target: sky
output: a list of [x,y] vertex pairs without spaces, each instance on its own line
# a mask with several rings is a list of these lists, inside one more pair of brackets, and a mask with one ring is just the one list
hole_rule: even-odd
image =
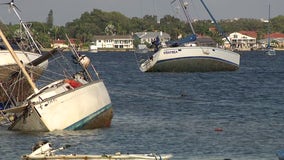
[[[107,12],[117,11],[130,18],[133,17],[142,17],[145,15],[157,15],[160,19],[165,15],[170,15],[178,17],[181,17],[181,10],[177,7],[178,3],[171,4],[172,0],[15,0],[15,3],[20,10],[19,14],[21,15],[23,21],[31,21],[46,22],[46,19],[50,10],[53,10],[54,25],[64,26],[67,22],[71,22],[76,19],[79,19],[84,12],[90,12],[94,9],[98,9]],[[268,19],[268,6],[271,5],[271,16],[272,18],[279,15],[284,15],[284,0],[204,0],[204,1],[216,20],[239,18],[247,18]],[[190,6],[190,14],[193,19],[211,19],[199,0],[184,0],[189,2]],[[7,5],[0,5],[0,20],[6,24],[11,23],[13,24],[18,23],[18,19],[9,8]],[[0,3],[5,3],[11,0],[0,0]]]

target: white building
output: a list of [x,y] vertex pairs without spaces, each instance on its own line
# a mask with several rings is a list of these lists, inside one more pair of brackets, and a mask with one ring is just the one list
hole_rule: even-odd
[[263,37],[265,39],[260,39],[259,42],[261,45],[261,47],[266,48],[268,44],[268,38],[270,38],[270,40],[271,44],[269,44],[273,47],[279,48],[283,48],[284,46],[284,35],[283,33],[275,32],[276,33],[271,33],[269,36],[268,34]]
[[[248,49],[255,48],[257,44],[256,40],[257,36],[257,33],[253,31],[241,31],[239,32],[234,32],[229,35],[228,38],[230,41],[232,46],[231,47],[238,49]],[[228,41],[227,42],[225,38],[223,38],[224,43],[224,47],[226,48],[230,48],[230,45]]]
[[97,46],[97,48],[109,48],[126,49],[134,49],[133,40],[132,36],[128,35],[124,36],[125,35],[103,35],[101,36],[94,36],[94,41]]
[[[64,40],[56,39],[58,40],[54,40],[52,44],[51,42],[51,47],[54,48],[68,48],[68,42],[67,42]],[[76,41],[75,39],[70,39],[71,43],[71,45],[76,46],[75,40]]]

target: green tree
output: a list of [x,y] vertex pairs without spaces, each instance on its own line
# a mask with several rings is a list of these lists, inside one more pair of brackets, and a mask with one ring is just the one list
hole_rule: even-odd
[[53,10],[50,10],[48,14],[48,16],[46,22],[46,23],[49,28],[52,28],[53,26]]
[[169,34],[170,34],[171,38],[173,39],[177,39],[180,34],[184,36],[191,33],[190,32],[188,28],[189,28],[186,24],[186,23],[175,17],[168,15],[167,15],[160,19],[160,26],[158,30],[165,32]]
[[284,16],[282,15],[280,15],[272,19],[271,20],[271,30],[272,28],[271,32],[279,32],[284,33],[284,24],[283,26],[284,22]]

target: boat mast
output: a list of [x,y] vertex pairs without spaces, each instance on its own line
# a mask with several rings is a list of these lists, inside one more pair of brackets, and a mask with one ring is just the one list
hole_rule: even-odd
[[42,54],[41,51],[33,38],[28,28],[24,22],[23,23],[22,19],[18,13],[16,9],[18,9],[14,2],[14,0],[13,0],[10,2],[5,4],[9,4],[10,6],[13,10],[13,11],[18,18],[20,22],[20,23],[24,29],[25,31],[25,32],[32,42],[34,46],[40,54]]
[[3,33],[1,29],[0,30],[0,36],[4,43],[7,48],[15,61],[20,68],[27,80],[30,85],[36,94],[38,91],[38,90],[28,73],[25,68],[21,61],[19,59],[14,51],[10,45],[7,39],[6,40],[6,36]]
[[192,25],[192,22],[189,15],[187,11],[187,7],[184,1],[183,0],[179,0],[181,6],[186,17],[187,21],[189,24],[194,35],[195,34],[196,34],[194,29]]
[[226,37],[226,40],[230,43],[228,44],[232,45],[230,40],[229,40],[227,36],[225,36],[223,31],[219,24],[218,24],[216,20],[211,13],[206,5],[203,0],[200,0],[202,4],[205,8],[209,15],[213,21],[219,32],[219,34],[220,32],[225,39]]
[[[187,11],[187,7],[184,1],[183,0],[179,0],[180,6],[181,6],[185,16],[188,24],[189,24],[192,31],[194,35],[196,34],[194,28],[193,28],[191,19],[188,12]],[[174,0],[170,3],[172,4],[177,0]]]
[[270,3],[269,6],[269,12],[268,16],[269,14],[268,19],[268,43],[267,41],[268,45],[267,43],[267,48],[270,48],[270,42],[271,44],[270,40],[271,36],[270,38]]
[[86,69],[80,61],[80,57],[81,58],[79,54],[74,47],[71,42],[67,34],[65,34],[66,37],[68,41],[69,45],[69,47],[71,51],[76,58],[77,61],[83,70],[84,70],[85,74],[87,74],[87,78],[91,81],[93,81],[93,80],[90,74],[87,69],[87,67]]

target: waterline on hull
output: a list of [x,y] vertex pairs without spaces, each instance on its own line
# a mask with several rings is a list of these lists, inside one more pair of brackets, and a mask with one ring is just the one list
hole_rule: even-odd
[[[103,107],[99,110],[97,112],[93,113],[90,115],[77,122],[66,128],[63,130],[76,130],[85,129],[89,129],[89,128],[84,126],[88,125],[89,126],[88,124],[94,124],[90,122],[96,121],[96,119],[100,116],[104,116],[105,112],[107,114],[111,114],[111,115],[107,115],[105,116],[110,117],[108,121],[110,122],[108,123],[109,122],[104,122],[104,124],[108,124],[106,126],[104,125],[101,127],[109,127],[111,119],[112,119],[112,108],[112,104],[108,104],[107,106]],[[111,113],[108,113],[108,111],[111,112]],[[100,123],[99,121],[98,123]],[[94,125],[96,125],[95,123]]]

